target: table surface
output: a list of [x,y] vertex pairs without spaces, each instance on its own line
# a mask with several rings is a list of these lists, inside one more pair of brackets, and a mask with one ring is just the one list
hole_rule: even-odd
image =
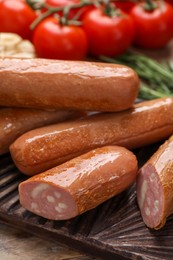
[[3,223],[0,223],[0,259],[5,260],[44,260],[42,259],[51,260],[97,260],[100,258],[91,257],[74,250],[64,245],[62,245],[56,242],[48,241],[39,238],[30,234],[11,227]]

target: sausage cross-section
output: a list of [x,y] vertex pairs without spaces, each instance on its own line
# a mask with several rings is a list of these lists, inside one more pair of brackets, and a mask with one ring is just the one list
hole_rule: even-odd
[[0,59],[0,105],[3,106],[24,107],[43,108],[52,108],[66,110],[81,110],[104,111],[119,111],[131,108],[137,96],[139,88],[139,80],[137,75],[131,68],[121,65],[88,62],[70,61],[62,61],[38,59],[6,59]]
[[146,225],[151,228],[159,229],[165,225],[166,219],[169,215],[173,213],[173,135],[163,145],[162,144],[153,156],[152,156],[140,170],[137,180],[137,198],[142,217]]
[[19,192],[20,202],[23,206],[23,207],[40,216],[53,220],[64,220],[72,218],[94,208],[103,202],[125,190],[135,181],[137,173],[137,161],[135,155],[125,148],[116,146],[108,146],[93,150],[45,172],[30,178],[19,185]]
[[60,164],[79,155],[102,146],[111,145],[117,145],[132,149],[156,142],[168,138],[173,132],[173,98],[164,98],[151,101],[143,102],[134,106],[134,108],[123,112],[113,113],[108,113],[89,116],[89,117],[74,121],[61,123],[31,131],[18,138],[10,147],[11,154],[16,165],[22,172],[30,176],[44,171]]
[[62,111],[48,111],[32,109],[18,108],[1,108],[0,111],[0,155],[1,155],[9,151],[9,146],[21,135],[30,130],[50,124],[56,123],[73,117],[82,116],[82,112],[81,114],[76,112]]

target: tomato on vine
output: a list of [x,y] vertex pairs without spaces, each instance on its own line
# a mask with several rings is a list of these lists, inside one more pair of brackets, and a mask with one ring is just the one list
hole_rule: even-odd
[[38,24],[34,31],[33,36],[33,42],[37,53],[39,57],[46,58],[54,59],[75,60],[81,60],[85,58],[87,53],[88,48],[88,44],[86,35],[83,29],[78,26],[74,25],[62,25],[55,17],[51,17],[44,20]]
[[128,49],[131,44],[133,40],[134,34],[134,29],[133,22],[130,16],[120,11],[111,13],[111,15],[107,15],[102,7],[91,11],[86,14],[83,20],[83,27],[87,35],[89,43],[89,50],[92,55],[97,56],[101,55],[112,56],[116,56],[121,54]]
[[7,32],[16,33],[20,35],[22,37],[27,39],[31,39],[32,32],[29,27],[30,27],[31,23],[35,20],[37,16],[36,14],[24,1],[20,0],[16,0],[14,4],[14,0],[1,0],[0,3],[0,32]]
[[155,49],[164,47],[172,38],[173,36],[173,8],[171,5],[164,1],[149,1],[150,5],[145,3],[140,3],[133,7],[130,13],[135,25],[136,31],[134,42],[137,46],[144,48]]

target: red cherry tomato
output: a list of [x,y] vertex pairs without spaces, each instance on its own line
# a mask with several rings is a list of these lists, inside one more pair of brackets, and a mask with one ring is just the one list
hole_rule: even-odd
[[130,14],[133,19],[135,25],[136,31],[136,33],[134,43],[138,46],[144,48],[155,49],[160,48],[164,46],[170,41],[173,36],[173,7],[167,3],[163,1],[158,1],[155,3],[159,6],[152,11],[148,11],[144,9],[144,3],[138,4],[131,10]]
[[20,35],[20,36],[24,38],[29,39],[31,38],[32,32],[29,28],[31,24],[36,18],[36,13],[23,1],[19,0],[13,1],[15,0],[1,0],[0,3],[0,32],[7,32],[16,33]]
[[86,35],[83,29],[77,26],[68,25],[70,26],[60,25],[59,22],[53,16],[44,20],[38,25],[34,31],[33,38],[33,42],[37,53],[39,57],[46,58],[54,59],[75,60],[80,60],[84,59],[87,53],[88,44]]
[[131,9],[135,6],[135,3],[131,1],[127,1],[125,0],[123,1],[117,1],[114,3],[115,7],[121,9],[123,12],[128,13],[129,13]]
[[104,55],[111,56],[115,56],[121,54],[128,49],[131,44],[133,40],[134,32],[134,28],[133,23],[131,17],[124,13],[119,16],[110,17],[105,15],[103,9],[95,9],[85,15],[83,22],[83,27],[87,35],[89,43],[89,49],[91,54],[95,56]]

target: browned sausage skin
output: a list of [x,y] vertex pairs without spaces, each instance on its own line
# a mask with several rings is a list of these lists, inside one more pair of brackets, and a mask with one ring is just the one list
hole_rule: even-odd
[[133,109],[124,112],[104,114],[95,115],[73,122],[67,122],[42,128],[28,132],[16,140],[10,147],[11,154],[15,163],[20,170],[24,173],[31,176],[37,173],[42,172],[77,156],[93,149],[107,145],[119,145],[131,149],[143,146],[166,138],[173,134],[173,98],[165,98],[156,100],[143,102],[139,104],[135,105]]
[[126,66],[91,62],[67,61],[62,61],[38,59],[9,59],[0,59],[0,105],[5,106],[23,107],[44,108],[50,108],[74,110],[110,111],[120,111],[132,107],[133,103],[137,96],[139,87],[139,80],[135,72]]
[[166,219],[169,215],[173,213],[173,135],[170,139],[165,142],[147,162],[144,166],[140,169],[137,181],[137,198],[139,207],[141,211],[141,214],[145,223],[148,227],[156,229],[160,229],[166,223]]
[[9,147],[18,137],[26,132],[35,128],[41,127],[45,125],[52,124],[54,123],[63,121],[70,118],[82,116],[82,113],[77,112],[63,111],[48,111],[31,109],[7,108],[1,108],[0,111],[0,155],[1,155],[9,151]]
[[19,191],[20,201],[24,208],[43,217],[54,220],[63,220],[72,218],[97,206],[112,197],[118,194],[130,186],[135,181],[137,173],[137,161],[135,156],[133,153],[122,147],[114,146],[109,146],[96,149],[89,152],[43,173],[35,176],[20,184]]

